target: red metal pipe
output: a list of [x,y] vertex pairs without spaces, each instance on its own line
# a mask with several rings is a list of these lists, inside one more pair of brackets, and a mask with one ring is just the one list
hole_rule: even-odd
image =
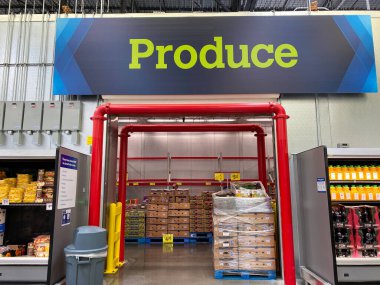
[[[171,159],[174,160],[214,160],[220,158],[216,156],[172,156]],[[256,156],[222,156],[223,161],[224,160],[256,160],[259,158]],[[129,157],[128,160],[166,160],[169,158],[167,157]],[[266,157],[266,159],[273,159],[273,157]]]
[[125,133],[142,132],[260,132],[264,133],[263,127],[253,124],[154,124],[150,125],[134,124],[126,125],[122,128],[121,133]]
[[255,135],[257,138],[257,144],[258,164],[258,169],[259,179],[263,184],[266,190],[267,188],[267,180],[266,161],[266,157],[265,138],[266,134],[262,131],[258,131]]
[[119,172],[118,195],[118,201],[125,201],[122,204],[121,226],[120,235],[120,252],[119,261],[124,263],[124,248],[125,244],[124,240],[125,228],[125,215],[126,205],[125,200],[126,202],[126,181],[127,165],[126,152],[128,148],[128,135],[123,132],[120,136],[120,149]]
[[94,111],[92,170],[91,174],[90,187],[89,225],[99,225],[100,212],[101,192],[102,156],[103,132],[103,124],[99,124],[98,119],[103,119],[104,115],[110,115],[147,116],[184,116],[188,115],[195,116],[218,116],[250,114],[265,114],[270,115],[275,114],[276,124],[276,135],[277,144],[279,183],[281,214],[281,235],[283,251],[283,259],[284,281],[285,285],[296,285],[294,258],[294,250],[292,230],[292,219],[290,189],[286,124],[286,113],[283,107],[279,104],[273,103],[251,104],[193,104],[179,105],[181,104],[151,105],[144,104],[138,105],[122,105],[118,104],[112,105],[109,104],[100,106]]
[[292,215],[291,198],[290,185],[289,160],[287,138],[287,131],[286,120],[288,117],[281,107],[276,116],[275,115],[276,125],[276,141],[277,155],[278,175],[280,194],[280,204],[281,226],[282,250],[282,255],[284,267],[284,278],[285,284],[296,284],[294,256],[293,231],[292,222]]

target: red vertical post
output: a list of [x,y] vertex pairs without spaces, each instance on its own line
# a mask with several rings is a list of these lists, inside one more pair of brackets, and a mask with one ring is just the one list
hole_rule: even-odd
[[280,193],[280,210],[281,224],[282,252],[284,275],[284,284],[289,285],[297,284],[296,283],[294,253],[293,231],[292,224],[291,194],[290,189],[289,162],[287,138],[287,134],[286,119],[289,117],[283,112],[279,112],[274,118],[276,121],[276,133],[277,153],[278,173]]
[[257,137],[257,145],[258,165],[258,173],[259,179],[262,183],[264,186],[266,190],[267,188],[267,179],[266,158],[266,153],[265,140],[266,134],[262,131],[256,131],[258,132],[254,135]]
[[119,172],[118,195],[118,201],[122,203],[121,225],[120,236],[120,252],[119,261],[124,263],[124,248],[125,243],[124,239],[125,233],[125,222],[126,200],[126,178],[127,169],[126,171],[127,165],[127,152],[128,136],[126,132],[121,132],[120,137],[120,141],[119,164]]
[[100,224],[101,195],[102,168],[103,143],[104,123],[104,106],[99,106],[95,112],[93,117],[91,118],[93,121],[93,132],[92,145],[91,168],[90,188],[89,205],[89,213],[88,224],[94,226],[99,226]]

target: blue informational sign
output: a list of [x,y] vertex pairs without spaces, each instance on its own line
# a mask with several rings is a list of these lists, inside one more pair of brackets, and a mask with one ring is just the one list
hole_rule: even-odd
[[377,92],[377,84],[371,23],[371,16],[357,15],[343,16],[252,16],[208,17],[85,18],[57,18],[55,61],[53,94],[58,95],[71,95],[180,94],[243,94],[266,93],[354,93]]
[[78,170],[78,160],[77,158],[62,154],[61,157],[60,163],[60,167],[61,167],[74,170]]

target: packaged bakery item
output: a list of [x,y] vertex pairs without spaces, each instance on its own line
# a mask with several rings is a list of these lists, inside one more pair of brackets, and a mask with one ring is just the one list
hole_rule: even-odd
[[43,201],[46,203],[52,203],[53,201],[54,188],[50,187],[47,187],[43,189],[42,193]]
[[17,187],[26,187],[26,185],[28,185],[31,181],[31,175],[27,174],[17,174]]
[[30,256],[34,256],[34,244],[33,242],[29,242],[28,244],[27,251],[27,255]]
[[55,171],[46,171],[45,174],[45,179],[48,178],[54,178],[55,176]]
[[45,176],[45,169],[40,169],[38,170],[37,181],[43,181]]
[[36,257],[49,257],[50,240],[50,236],[48,235],[39,235],[41,236],[37,236],[34,240],[34,252]]

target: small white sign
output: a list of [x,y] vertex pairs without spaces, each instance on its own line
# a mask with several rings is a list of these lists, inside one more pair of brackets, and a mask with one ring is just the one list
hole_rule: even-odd
[[76,201],[77,184],[78,166],[78,160],[77,158],[62,154],[60,162],[59,181],[59,188],[57,208],[60,209],[72,208],[75,207]]
[[2,205],[9,205],[9,199],[3,199],[2,201]]
[[46,205],[46,209],[47,211],[51,211],[53,207],[52,203],[47,203]]
[[317,178],[317,191],[320,192],[326,192],[327,190],[325,178]]

